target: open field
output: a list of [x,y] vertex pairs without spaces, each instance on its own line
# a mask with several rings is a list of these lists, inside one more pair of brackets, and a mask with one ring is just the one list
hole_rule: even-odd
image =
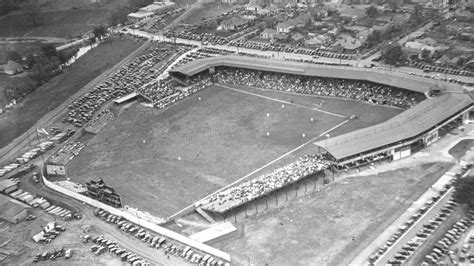
[[100,74],[120,61],[141,45],[141,42],[125,38],[115,38],[107,41],[95,48],[79,59],[73,64],[71,69],[66,69],[65,72],[54,78],[30,94],[19,106],[0,117],[0,147],[4,147],[8,143],[31,127],[37,120],[48,112],[61,104],[65,100],[90,81]]
[[452,163],[442,162],[431,162],[379,173],[375,175],[351,176],[329,185],[316,192],[290,200],[287,204],[280,202],[280,207],[251,216],[247,219],[239,220],[238,226],[240,235],[232,239],[223,241],[215,246],[231,254],[238,265],[247,265],[249,259],[252,265],[291,265],[322,265],[344,265],[348,263],[346,259],[356,250],[366,245],[366,240],[374,237],[403,212],[411,203],[415,199],[449,168]]
[[[311,141],[322,133],[346,120],[346,118],[334,116],[313,110],[311,104],[322,101],[315,97],[291,95],[293,102],[303,106],[286,104],[283,109],[280,100],[289,96],[276,93],[273,100],[249,94],[259,91],[249,88],[245,91],[237,91],[223,88],[219,86],[212,86],[163,110],[152,109],[138,104],[133,104],[123,110],[119,116],[98,135],[93,138],[73,161],[68,165],[68,176],[75,182],[84,183],[92,178],[100,177],[117,190],[125,204],[163,216],[172,214],[208,194],[252,172],[291,150],[306,143],[302,149],[294,152],[264,170],[292,161],[303,154],[317,152]],[[352,101],[326,99],[325,101],[356,110],[363,117],[365,113],[373,117],[370,123],[354,120],[354,127],[347,127],[346,131],[380,122],[400,112],[400,110],[369,105]],[[309,122],[312,116],[315,122]]]
[[59,37],[69,38],[78,36],[88,31],[101,24],[106,24],[108,18],[112,11],[120,5],[125,3],[125,0],[110,0],[104,5],[97,6],[86,0],[63,0],[61,1],[55,1],[54,5],[45,7],[40,16],[43,17],[43,23],[37,26],[33,25],[27,14],[23,14],[21,10],[12,13],[0,18],[0,36],[6,37],[27,36],[36,36]]
[[25,36],[37,36],[60,37],[68,38],[77,37],[86,32],[93,29],[96,25],[105,24],[107,17],[102,10],[65,10],[63,11],[52,11],[43,13],[44,21],[42,25],[34,26],[30,21],[27,14],[20,14],[8,16],[0,19],[0,23],[3,27],[0,27],[0,36],[6,37]]

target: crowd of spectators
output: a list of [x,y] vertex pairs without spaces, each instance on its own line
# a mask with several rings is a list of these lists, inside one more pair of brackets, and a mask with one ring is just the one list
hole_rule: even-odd
[[294,162],[251,180],[245,182],[220,192],[209,197],[200,202],[204,209],[215,212],[223,213],[231,209],[281,188],[289,184],[293,183],[319,171],[326,170],[329,166],[329,162],[326,161],[324,155],[318,155],[307,155]]
[[107,125],[108,121],[113,119],[114,115],[109,109],[105,109],[101,111],[100,110],[99,114],[94,117],[88,124],[84,129],[85,131],[90,133],[97,134]]
[[406,108],[410,108],[419,102],[425,99],[425,96],[421,93],[401,89],[365,81],[350,80],[327,78],[313,77],[298,75],[268,72],[234,68],[226,68],[219,71],[216,76],[219,82],[227,84],[241,85],[266,89],[276,90],[306,94],[347,98],[357,100]]
[[153,103],[155,107],[160,109],[165,107],[175,102],[199,91],[211,85],[211,82],[209,78],[204,78],[206,79],[201,79],[197,82],[191,81],[192,85],[188,87],[181,87],[175,86],[171,80],[164,80],[157,83],[144,86],[136,91],[142,96],[142,97]]

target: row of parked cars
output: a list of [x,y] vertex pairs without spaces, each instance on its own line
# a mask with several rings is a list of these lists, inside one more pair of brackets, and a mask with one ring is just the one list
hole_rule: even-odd
[[190,31],[187,31],[175,32],[170,31],[165,33],[165,37],[170,38],[176,38],[200,41],[204,43],[210,43],[216,45],[222,45],[228,43],[228,38],[220,36],[218,36],[212,33],[194,33]]
[[120,230],[132,235],[143,242],[148,244],[151,248],[158,249],[162,249],[167,254],[173,255],[181,257],[189,262],[204,266],[222,266],[229,265],[207,254],[203,255],[193,250],[188,246],[179,247],[174,243],[162,236],[154,235],[143,228],[128,221],[123,218],[109,213],[102,209],[97,209],[94,213],[95,215],[109,223],[116,224]]
[[109,239],[102,235],[97,237],[93,238],[92,242],[97,244],[91,247],[91,252],[97,255],[100,255],[107,251],[114,255],[119,256],[122,261],[127,262],[134,266],[144,266],[151,265],[147,261],[141,258],[136,254],[125,249],[120,247],[115,241]]
[[[434,246],[430,254],[426,255],[424,262],[428,264],[439,264],[445,256],[450,256],[451,262],[455,265],[459,263],[454,255],[455,254],[454,250],[450,250],[451,246],[456,243],[466,230],[472,226],[473,222],[473,216],[469,217],[465,217],[460,220],[454,224]],[[460,260],[466,261],[465,260],[467,257],[467,252],[469,245],[464,246],[461,252]],[[474,257],[473,255],[470,261],[474,263]]]
[[435,218],[432,219],[425,224],[423,224],[422,228],[417,232],[415,237],[408,241],[406,245],[402,246],[402,249],[395,255],[393,259],[389,260],[388,263],[398,265],[406,262],[410,256],[414,253],[416,249],[424,243],[433,233],[447,218],[453,211],[457,204],[451,198],[438,213]]
[[[372,263],[378,260],[378,258],[382,256],[404,233],[410,229],[413,225],[424,213],[428,211],[435,202],[439,200],[441,196],[445,194],[452,185],[452,183],[448,183],[444,188],[440,190],[438,195],[434,196],[431,200],[427,201],[419,210],[398,229],[396,233],[393,234],[391,238],[387,240],[385,244],[377,249],[373,254],[369,256],[368,261]],[[412,246],[419,245],[414,243],[413,243]],[[402,259],[402,256],[399,256],[400,260]],[[394,262],[399,261],[398,260],[392,261]]]
[[68,259],[72,257],[72,250],[70,249],[66,249],[62,247],[62,248],[56,250],[46,251],[42,253],[37,254],[34,258],[33,261],[35,263],[40,261],[51,260],[55,260],[58,258],[65,257],[63,258]]
[[165,48],[156,48],[148,53],[140,56],[136,58],[128,64],[122,67],[104,82],[98,85],[93,89],[78,99],[68,106],[69,111],[63,121],[70,123],[78,127],[81,127],[91,120],[96,112],[100,110],[103,105],[107,102],[130,93],[139,88],[144,84],[149,81],[156,78],[158,74],[154,74],[151,68],[166,58],[172,52]]
[[459,75],[470,76],[474,76],[474,73],[470,71],[465,70],[461,70],[436,66],[431,65],[426,63],[417,61],[412,61],[411,66],[421,69],[422,69],[427,72],[431,72],[430,71],[448,74]]

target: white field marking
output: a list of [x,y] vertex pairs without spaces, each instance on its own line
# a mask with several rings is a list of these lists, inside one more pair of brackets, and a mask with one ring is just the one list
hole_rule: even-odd
[[255,170],[241,178],[226,186],[210,194],[190,205],[186,207],[174,214],[168,217],[173,217],[177,215],[183,211],[184,210],[189,208],[193,208],[196,203],[203,201],[203,200],[229,188],[241,182],[241,181],[246,179],[250,176],[273,164],[278,161],[303,147],[319,138],[340,127],[350,121],[352,119],[348,119],[331,128],[326,131],[315,137],[295,148],[280,156],[272,161],[261,167]]
[[240,92],[259,97],[278,102],[289,104],[289,105],[293,105],[312,110],[316,111],[335,116],[343,118],[346,118],[346,116],[330,112],[315,108],[313,108],[306,106],[278,99],[262,95],[246,91],[230,87],[227,86],[222,84],[218,84],[218,86],[223,87],[227,89]]

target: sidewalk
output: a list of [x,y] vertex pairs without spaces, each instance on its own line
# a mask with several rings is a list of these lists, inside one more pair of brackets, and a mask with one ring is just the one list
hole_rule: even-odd
[[[351,261],[350,265],[369,265],[368,260],[369,256],[373,254],[378,248],[383,246],[386,242],[386,241],[392,237],[394,233],[398,231],[399,227],[405,223],[409,219],[428,201],[434,196],[439,195],[438,191],[451,181],[457,172],[461,171],[462,165],[458,163],[452,167],[434,183],[430,189],[429,189],[422,195],[399,217],[389,226],[360,253],[356,258]],[[465,125],[467,132],[460,137],[449,143],[440,151],[445,155],[449,155],[447,151],[462,139],[470,138],[474,132],[474,125]],[[470,151],[466,152],[461,161],[473,161],[474,157],[474,152],[472,148]]]

